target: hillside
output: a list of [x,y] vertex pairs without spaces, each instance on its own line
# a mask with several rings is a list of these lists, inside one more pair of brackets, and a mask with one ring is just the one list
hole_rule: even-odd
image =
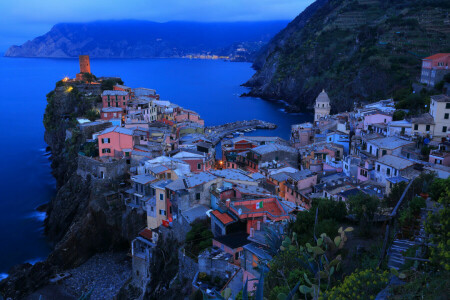
[[209,53],[219,55],[236,55],[239,49],[246,48],[242,56],[246,57],[255,53],[289,22],[285,21],[243,22],[218,23],[176,22],[159,23],[147,21],[126,20],[122,21],[101,21],[86,23],[63,23],[57,24],[47,33],[19,46],[11,46],[4,56],[17,57],[75,57],[81,54],[87,54],[95,58],[127,58],[150,57],[180,57],[185,55]]
[[323,88],[329,93],[334,111],[349,110],[355,101],[372,101],[390,97],[396,89],[408,86],[420,76],[421,59],[434,53],[450,51],[450,4],[446,1],[423,0],[419,1],[405,0],[390,1],[386,0],[317,0],[270,41],[255,60],[254,67],[258,72],[244,85],[252,88],[247,95],[262,97],[268,99],[282,99],[288,101],[296,109],[310,105]]

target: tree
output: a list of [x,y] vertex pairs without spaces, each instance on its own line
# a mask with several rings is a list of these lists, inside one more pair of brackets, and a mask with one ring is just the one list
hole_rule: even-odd
[[108,78],[110,79],[103,80],[101,83],[101,89],[104,90],[112,90],[114,86],[114,85],[119,84],[123,85],[121,84],[125,83],[119,78]]
[[385,198],[385,202],[388,207],[394,207],[397,203],[401,197],[407,185],[407,182],[403,181],[398,183],[397,183],[393,186],[389,195]]
[[371,232],[371,227],[375,214],[378,209],[380,204],[380,200],[376,196],[372,196],[361,192],[357,194],[350,197],[348,201],[349,209],[349,214],[354,215],[357,220],[359,220],[360,230],[362,234],[368,236]]
[[405,111],[401,110],[396,110],[393,115],[393,121],[403,120],[404,119],[406,115]]
[[91,73],[85,72],[86,73],[82,73],[82,76],[83,80],[89,83],[96,81],[97,79],[95,75]]
[[91,121],[94,121],[100,118],[100,112],[99,114],[98,110],[94,109],[91,109],[86,112],[85,117]]

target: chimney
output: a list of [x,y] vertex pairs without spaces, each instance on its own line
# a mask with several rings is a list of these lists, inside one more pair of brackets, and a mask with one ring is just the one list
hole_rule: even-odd
[[230,205],[230,199],[226,199],[226,207],[228,207],[229,209]]

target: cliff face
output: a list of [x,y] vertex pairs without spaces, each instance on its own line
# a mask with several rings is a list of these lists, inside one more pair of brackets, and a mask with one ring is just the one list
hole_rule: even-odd
[[271,99],[282,99],[287,101],[294,107],[299,109],[311,104],[322,89],[326,89],[331,99],[334,112],[346,110],[352,107],[355,101],[369,101],[389,98],[396,89],[407,87],[420,75],[421,58],[439,52],[450,51],[448,23],[449,6],[447,2],[428,0],[419,1],[407,0],[392,1],[384,0],[317,0],[294,20],[269,43],[255,60],[254,66],[257,72],[245,85],[252,88],[248,95]]
[[[81,54],[86,54],[94,58],[98,57],[109,58],[164,57],[178,57],[190,54],[211,53],[218,55],[251,55],[286,25],[287,21],[244,22],[224,23],[211,23],[177,22],[160,23],[145,21],[99,21],[88,23],[63,23],[55,25],[49,32],[19,46],[13,46],[8,49],[4,56],[21,57],[75,57]],[[243,47],[247,50],[242,53],[236,52]]]
[[[52,151],[52,163],[53,173],[57,181],[58,188],[56,196],[49,202],[45,229],[50,241],[54,243],[54,249],[45,261],[34,265],[24,264],[11,269],[8,278],[0,283],[0,291],[4,296],[19,299],[43,285],[47,284],[49,279],[55,272],[80,265],[97,252],[126,249],[136,233],[145,226],[146,222],[145,214],[140,214],[133,211],[127,211],[123,201],[119,198],[111,200],[105,198],[104,193],[113,190],[118,190],[118,183],[110,182],[104,183],[96,181],[85,180],[76,174],[77,162],[77,155],[81,142],[80,135],[76,133],[75,118],[84,114],[95,102],[91,101],[96,97],[88,98],[78,92],[75,87],[72,91],[65,86],[60,86],[47,95],[48,104],[44,118],[44,123],[46,130],[45,139]],[[72,137],[66,139],[66,129],[71,129]]]

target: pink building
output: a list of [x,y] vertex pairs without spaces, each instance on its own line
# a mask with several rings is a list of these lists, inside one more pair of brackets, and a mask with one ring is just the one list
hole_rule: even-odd
[[129,157],[131,154],[131,152],[135,145],[135,138],[133,134],[133,130],[128,129],[117,126],[105,129],[98,136],[99,154],[101,158],[106,156],[120,158],[125,157]]
[[179,122],[188,121],[194,122],[199,124],[200,125],[204,126],[204,120],[200,118],[199,114],[191,110],[184,109],[179,107],[174,112],[174,118],[177,123]]
[[200,152],[199,153],[195,153],[186,151],[181,151],[173,156],[173,158],[176,158],[181,160],[185,162],[190,165],[191,172],[194,173],[198,173],[202,172],[207,171],[213,168],[214,164],[214,162],[212,158],[205,154]]
[[386,125],[392,121],[392,115],[387,114],[387,113],[380,112],[377,112],[364,116],[364,130],[368,130],[368,128],[370,125],[379,124],[386,124]]
[[125,110],[130,99],[130,95],[128,92],[124,91],[109,90],[105,90],[102,94],[102,98],[103,108],[110,107],[119,107]]
[[421,82],[430,86],[433,86],[441,81],[445,75],[450,72],[450,53],[438,53],[431,56],[427,57],[422,60]]
[[358,166],[357,176],[358,182],[361,182],[366,181],[370,179],[370,171],[374,170],[373,169],[373,164],[369,163],[369,161],[365,161],[363,164]]
[[450,152],[444,152],[436,151],[437,150],[433,151],[429,154],[429,161],[430,163],[442,165],[450,167]]
[[118,119],[122,119],[123,114],[124,116],[123,109],[119,107],[104,107],[106,108],[102,108],[100,116],[102,120]]

